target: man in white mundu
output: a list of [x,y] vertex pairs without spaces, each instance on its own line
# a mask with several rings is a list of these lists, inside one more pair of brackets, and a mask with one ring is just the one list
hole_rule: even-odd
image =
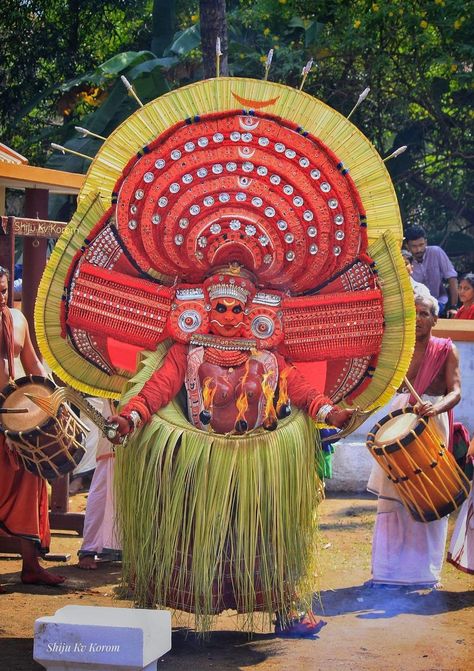
[[[444,555],[448,521],[447,517],[427,523],[415,521],[402,503],[395,486],[378,464],[374,464],[367,488],[378,495],[378,503],[372,550],[372,584],[436,586],[439,581]],[[414,353],[406,377],[423,401],[418,403],[403,387],[391,403],[390,411],[414,404],[414,411],[418,416],[434,418],[430,421],[439,433],[442,440],[447,447],[452,439],[452,409],[461,400],[459,360],[456,348],[450,339],[436,338],[430,334],[437,321],[438,306],[436,300],[431,297],[415,297],[416,313],[416,341]]]
[[[91,570],[97,569],[99,560],[114,560],[119,558],[121,553],[116,524],[115,513],[114,480],[114,462],[115,454],[112,445],[106,437],[101,434],[97,426],[90,420],[85,420],[90,429],[88,440],[94,441],[96,466],[89,491],[84,523],[83,542],[78,554],[79,558],[78,567],[82,569]],[[105,418],[116,412],[110,399],[98,398],[87,399]]]

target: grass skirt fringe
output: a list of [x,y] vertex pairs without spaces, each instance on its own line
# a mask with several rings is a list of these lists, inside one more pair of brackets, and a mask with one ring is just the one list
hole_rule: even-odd
[[[245,626],[250,630],[254,629],[253,612],[266,611],[270,619],[275,610],[287,613],[298,594],[298,605],[309,609],[314,585],[314,564],[316,556],[316,510],[320,488],[316,468],[314,425],[304,414],[296,411],[273,432],[257,430],[243,436],[223,436],[198,430],[189,424],[175,400],[155,416],[133,439],[124,450],[117,450],[116,479],[119,527],[123,535],[124,578],[133,588],[137,606],[154,604],[195,613],[195,629],[205,632],[211,628],[214,614],[230,607],[246,615]],[[137,392],[159,362],[163,351],[150,356],[133,381],[128,397]]]

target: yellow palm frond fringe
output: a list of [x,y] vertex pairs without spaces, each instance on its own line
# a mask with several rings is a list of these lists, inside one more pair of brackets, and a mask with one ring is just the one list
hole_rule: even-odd
[[[310,608],[316,581],[315,572],[317,528],[315,514],[320,488],[316,468],[314,425],[297,410],[273,432],[253,431],[245,436],[224,436],[199,430],[191,426],[175,400],[155,416],[123,450],[117,450],[115,487],[118,501],[118,527],[123,533],[123,566],[125,582],[133,587],[136,604],[142,607],[155,603],[162,607],[176,607],[176,593],[193,591],[194,625],[199,633],[211,629],[215,608],[214,598],[223,593],[225,571],[231,571],[234,591],[241,613],[240,625],[249,631],[255,630],[256,588],[254,573],[259,572],[257,583],[268,625],[277,609],[286,614],[297,594],[300,607]],[[133,380],[125,400],[137,392],[159,364],[167,346],[160,346],[157,352],[150,354]]]
[[386,232],[370,245],[368,251],[375,262],[383,295],[385,325],[381,349],[373,378],[367,388],[355,399],[355,404],[364,409],[376,408],[388,402],[399,387],[408,369],[413,353],[415,341],[415,326],[416,318],[413,291],[398,242],[390,232]]
[[66,276],[76,252],[84,244],[84,240],[106,211],[103,200],[98,193],[92,193],[82,199],[72,219],[57,242],[45,269],[39,286],[35,308],[35,331],[39,346],[47,363],[62,381],[88,394],[119,399],[121,390],[127,378],[121,375],[109,376],[82,358],[70,344],[61,337],[60,314]]

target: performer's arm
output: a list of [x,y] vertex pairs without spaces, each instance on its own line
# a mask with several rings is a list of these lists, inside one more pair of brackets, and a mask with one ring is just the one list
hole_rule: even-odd
[[450,318],[454,316],[458,303],[458,284],[457,273],[451,261],[445,252],[441,248],[439,258],[439,266],[444,280],[447,280],[448,286],[448,299],[447,312],[446,316]]
[[453,343],[450,353],[447,356],[445,367],[446,393],[439,401],[433,404],[429,401],[424,401],[421,403],[417,403],[414,407],[415,412],[420,416],[430,417],[440,414],[449,410],[459,403],[461,399],[460,367],[459,362],[459,357],[457,349]]
[[118,423],[118,432],[120,436],[126,435],[140,424],[148,422],[152,415],[162,407],[166,406],[177,394],[183,385],[186,370],[187,354],[187,345],[175,343],[170,349],[165,358],[162,366],[156,370],[137,395],[130,399],[121,410],[119,415],[109,418],[109,422]]
[[341,428],[345,425],[354,411],[353,409],[342,409],[333,403],[330,398],[321,393],[310,384],[298,370],[297,368],[290,364],[282,357],[278,355],[279,371],[280,376],[285,375],[287,379],[288,389],[288,394],[291,402],[297,407],[304,410],[308,415],[316,421]]
[[447,312],[447,318],[454,316],[456,314],[458,302],[458,282],[457,277],[451,277],[447,279],[448,283],[448,292],[449,300]]

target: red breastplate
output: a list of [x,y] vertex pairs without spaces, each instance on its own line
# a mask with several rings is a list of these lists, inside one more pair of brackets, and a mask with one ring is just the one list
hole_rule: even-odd
[[234,367],[226,367],[204,361],[204,355],[203,348],[195,348],[188,357],[188,366],[186,380],[190,421],[199,428],[206,429],[199,417],[199,413],[204,409],[203,390],[206,379],[211,379],[214,390],[214,394],[212,402],[210,427],[217,433],[225,433],[233,431],[239,413],[237,405],[237,401],[244,393],[246,398],[247,407],[244,414],[249,430],[256,428],[261,425],[263,420],[266,400],[262,390],[263,375],[268,375],[267,382],[275,391],[278,375],[278,367],[276,359],[271,352],[264,351],[255,356],[250,356],[248,362]]

